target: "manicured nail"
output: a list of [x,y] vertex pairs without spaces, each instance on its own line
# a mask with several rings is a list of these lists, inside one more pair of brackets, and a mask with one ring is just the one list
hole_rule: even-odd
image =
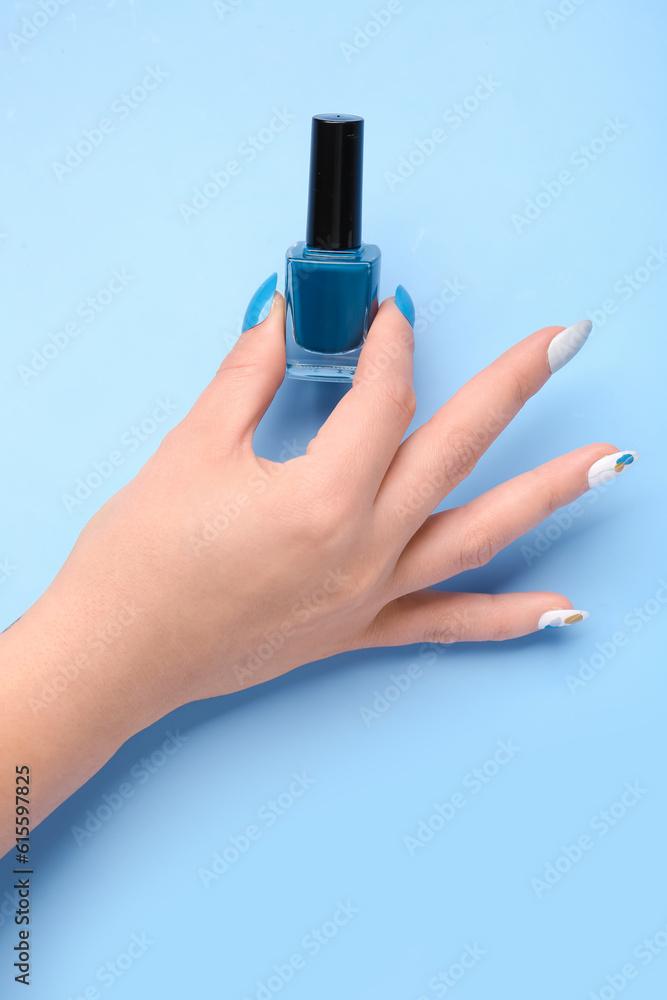
[[548,347],[548,362],[552,374],[561,368],[576,355],[586,341],[592,329],[592,321],[584,320],[574,324],[562,331],[553,338]]
[[414,305],[411,297],[405,288],[399,284],[396,289],[394,299],[397,307],[408,321],[414,328],[415,312]]
[[593,488],[615,479],[625,468],[633,463],[638,457],[638,452],[634,451],[624,451],[605,456],[595,462],[590,468],[588,472],[588,482],[589,488]]
[[554,610],[548,611],[542,614],[538,622],[538,629],[555,628],[561,627],[577,623],[589,617],[588,611],[569,609],[562,610]]
[[254,294],[249,303],[244,316],[242,328],[242,332],[256,325],[264,319],[268,314],[277,286],[277,272],[275,272],[262,283]]

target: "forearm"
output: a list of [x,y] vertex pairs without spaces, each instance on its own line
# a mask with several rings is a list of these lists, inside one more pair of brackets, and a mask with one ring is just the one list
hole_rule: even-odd
[[0,696],[3,707],[3,723],[0,738],[0,758],[3,776],[0,785],[0,855],[12,848],[15,838],[15,766],[30,766],[30,826],[31,830],[100,768],[129,737],[175,706],[147,688],[147,646],[141,635],[141,610],[134,602],[69,591],[57,579],[39,600],[0,636]]

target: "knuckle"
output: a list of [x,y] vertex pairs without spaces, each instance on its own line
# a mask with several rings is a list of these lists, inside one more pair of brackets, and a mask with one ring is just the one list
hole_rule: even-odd
[[461,641],[465,638],[467,627],[467,622],[465,617],[461,612],[450,609],[432,622],[425,630],[424,641],[442,644],[449,644]]
[[527,379],[517,372],[513,372],[513,378],[514,382],[513,389],[513,396],[516,410],[520,410],[533,395],[533,389],[528,379]]
[[449,483],[452,489],[461,481],[467,477],[474,468],[477,460],[477,455],[469,437],[462,434],[450,439],[447,443],[445,470]]
[[543,517],[548,517],[555,513],[563,504],[564,499],[562,490],[555,482],[547,487],[544,499],[543,513]]
[[260,358],[245,356],[234,357],[233,351],[220,365],[217,375],[228,385],[238,384],[243,385],[248,383],[252,384],[263,374],[265,366]]
[[160,441],[154,453],[149,459],[146,466],[150,463],[153,474],[161,474],[168,478],[176,470],[183,474],[193,461],[196,453],[192,447],[192,439],[186,417],[184,419],[166,432]]
[[180,448],[180,440],[182,436],[179,423],[166,432],[162,437],[156,449],[156,453],[165,454],[172,456],[176,454]]
[[250,335],[251,331],[247,330],[241,333],[236,342],[229,352],[223,359],[218,368],[217,375],[224,380],[245,380],[249,378],[257,378],[266,370],[266,362],[257,340]]
[[502,641],[516,637],[516,629],[512,621],[502,620],[495,621],[493,632],[493,640]]
[[406,417],[408,422],[412,420],[416,411],[416,396],[413,387],[404,379],[397,376],[393,376],[384,379],[379,383],[383,401],[395,408]]
[[320,547],[325,546],[331,549],[336,547],[344,534],[349,530],[350,520],[348,511],[341,498],[334,493],[316,492],[310,489],[299,496],[293,496],[292,516],[291,520],[294,529],[302,543],[309,547],[316,545]]
[[460,551],[460,572],[482,567],[488,563],[497,553],[501,547],[497,538],[495,538],[492,531],[484,524],[469,525],[461,538]]

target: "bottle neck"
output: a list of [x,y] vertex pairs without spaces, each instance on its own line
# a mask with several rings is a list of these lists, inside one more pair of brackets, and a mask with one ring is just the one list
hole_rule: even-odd
[[362,243],[357,247],[349,249],[338,250],[329,248],[313,246],[305,243],[303,249],[304,256],[315,258],[319,257],[352,258],[356,258],[362,255],[366,244]]

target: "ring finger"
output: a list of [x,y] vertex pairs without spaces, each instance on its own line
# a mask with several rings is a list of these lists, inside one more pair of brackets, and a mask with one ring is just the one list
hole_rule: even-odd
[[589,444],[503,483],[468,503],[430,516],[412,538],[401,554],[394,570],[392,596],[396,597],[430,586],[464,571],[484,565],[497,553],[526,532],[535,527],[558,508],[570,503],[589,489],[614,479],[637,458],[637,451],[618,452],[611,444]]

